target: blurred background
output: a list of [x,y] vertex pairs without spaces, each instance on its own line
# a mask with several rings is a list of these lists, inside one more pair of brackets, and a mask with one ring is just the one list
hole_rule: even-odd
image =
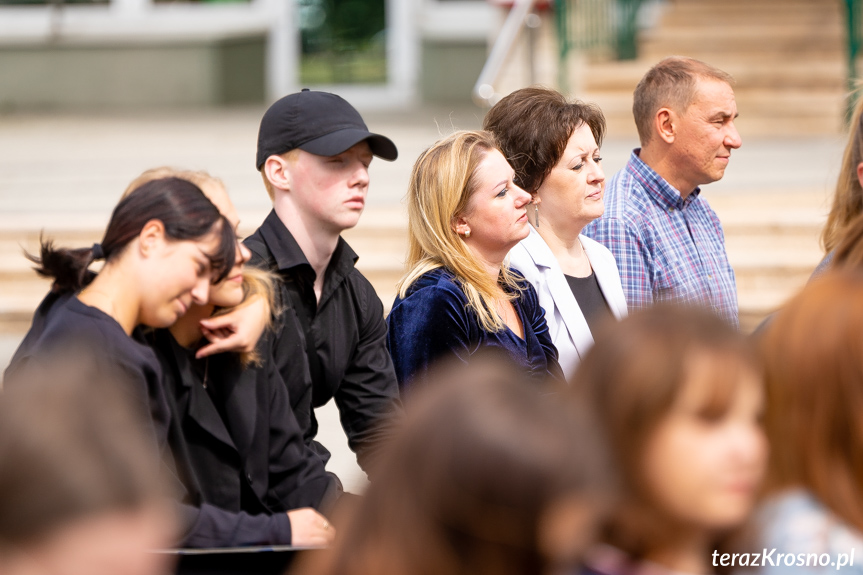
[[[360,109],[371,129],[393,138],[401,151],[397,162],[374,161],[367,209],[358,227],[344,235],[361,257],[357,266],[371,279],[388,310],[404,260],[406,219],[402,200],[413,161],[424,148],[452,130],[478,128],[487,107],[512,90],[538,82],[601,106],[610,125],[602,156],[607,178],[624,165],[637,140],[631,113],[632,90],[645,71],[660,58],[675,54],[700,58],[734,75],[743,147],[735,153],[724,179],[703,189],[724,224],[729,255],[737,275],[742,327],[748,331],[804,283],[823,254],[817,240],[841,160],[849,91],[856,81],[861,17],[857,0],[378,0],[0,0],[0,366],[5,367],[49,285],[33,273],[21,250],[35,250],[41,232],[63,245],[86,246],[100,238],[111,210],[127,183],[143,170],[160,165],[207,170],[224,180],[242,216],[241,231],[250,234],[268,213],[269,203],[253,164],[258,123],[269,102],[305,86],[338,93]],[[325,442],[335,453],[331,466],[351,489],[361,489],[364,480],[345,445],[334,410],[328,405],[320,413]]]

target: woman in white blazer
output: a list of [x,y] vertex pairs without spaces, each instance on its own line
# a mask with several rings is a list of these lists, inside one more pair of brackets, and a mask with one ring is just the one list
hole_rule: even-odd
[[555,90],[533,87],[515,91],[496,104],[485,117],[484,129],[493,132],[502,150],[517,174],[515,183],[534,196],[534,205],[529,211],[531,233],[510,252],[510,266],[520,271],[536,290],[548,324],[552,340],[559,352],[559,361],[567,379],[572,376],[581,358],[593,344],[593,333],[603,322],[626,316],[627,310],[616,261],[608,248],[580,234],[586,225],[604,213],[603,200],[605,177],[600,164],[599,148],[605,131],[605,119],[597,106],[576,101],[570,102]]

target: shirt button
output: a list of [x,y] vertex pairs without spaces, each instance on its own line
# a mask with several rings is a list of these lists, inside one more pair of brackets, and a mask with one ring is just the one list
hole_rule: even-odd
[[251,473],[247,473],[246,476],[247,479],[250,485],[251,483],[252,485],[253,481]]

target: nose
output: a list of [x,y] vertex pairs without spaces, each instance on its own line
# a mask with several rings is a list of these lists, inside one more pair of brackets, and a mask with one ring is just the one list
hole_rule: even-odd
[[732,436],[734,438],[729,438],[729,446],[738,465],[748,468],[760,469],[766,460],[767,450],[767,442],[763,431],[758,425],[753,423],[749,424],[742,423],[735,426]]
[[605,181],[605,177],[604,172],[600,164],[596,162],[591,162],[590,165],[594,168],[588,174],[589,179],[589,183],[600,184]]
[[742,139],[740,135],[735,126],[733,121],[729,122],[728,130],[724,139],[724,143],[728,148],[735,149],[741,147],[742,143]]
[[356,160],[356,166],[352,174],[351,183],[351,187],[360,187],[364,188],[368,187],[370,181],[368,168],[362,161]]
[[237,240],[236,257],[236,265],[244,265],[249,261],[251,257],[251,253],[249,249],[241,242]]
[[515,200],[515,206],[520,209],[527,205],[532,200],[532,196],[521,188],[517,186],[513,186],[516,197]]
[[208,274],[198,278],[191,291],[193,302],[199,305],[204,305],[208,302],[211,279]]

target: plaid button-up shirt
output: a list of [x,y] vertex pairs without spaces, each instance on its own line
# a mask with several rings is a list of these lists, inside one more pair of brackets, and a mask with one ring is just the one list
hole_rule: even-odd
[[639,158],[640,149],[635,149],[625,167],[611,178],[605,191],[605,215],[588,225],[583,233],[606,246],[615,256],[628,306],[632,309],[648,306],[654,302],[674,301],[707,305],[718,315],[735,326],[739,326],[735,275],[727,259],[721,222],[706,201],[700,198],[700,189],[696,188],[686,199],[681,199],[680,193]]

